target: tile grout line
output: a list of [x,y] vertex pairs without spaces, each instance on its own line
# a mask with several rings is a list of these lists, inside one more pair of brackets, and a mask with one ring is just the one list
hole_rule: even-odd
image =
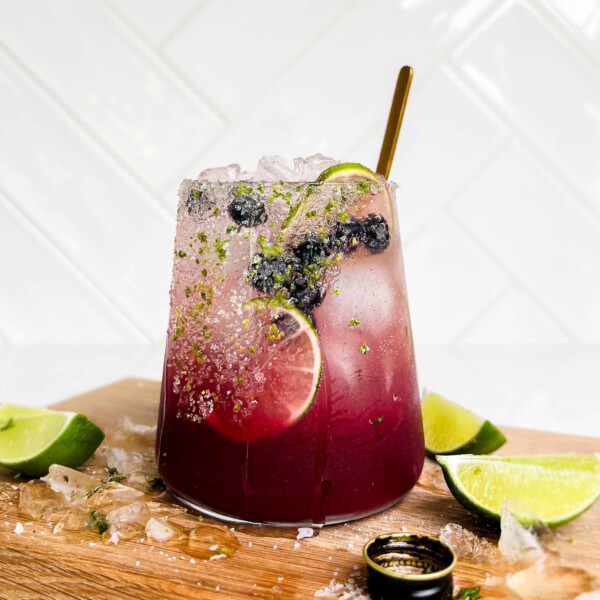
[[[413,94],[426,84],[435,74],[436,69],[445,67],[445,57],[453,53],[457,47],[459,47],[465,37],[470,35],[480,28],[481,24],[485,22],[489,19],[490,15],[499,10],[499,7],[492,4],[486,9],[482,11],[457,40],[449,44],[441,51],[437,60],[427,69],[422,77],[421,76],[412,84],[411,89]],[[365,135],[361,137],[359,142],[352,146],[351,151],[347,153],[350,157],[361,145],[364,145],[364,140],[368,138],[369,133],[366,129]],[[385,125],[387,115],[382,115],[380,119],[378,117],[377,122],[381,121]],[[381,133],[383,139],[384,128]],[[408,105],[410,108],[410,99]]]
[[147,343],[153,340],[151,333],[145,330],[144,326],[138,322],[120,302],[106,293],[98,282],[83,269],[79,266],[78,262],[70,258],[48,232],[41,226],[30,219],[18,205],[18,204],[4,188],[0,187],[0,200],[20,223],[26,229],[41,243],[49,249],[61,263],[70,270],[93,296],[100,301],[101,305],[117,318],[120,322],[125,324],[140,337],[140,342]]
[[112,17],[114,22],[127,37],[145,57],[168,78],[175,81],[184,91],[187,97],[193,101],[201,109],[205,111],[209,109],[211,113],[210,116],[213,120],[220,121],[220,125],[224,126],[228,124],[229,120],[227,116],[217,105],[214,101],[208,98],[191,83],[186,76],[159,51],[140,34],[127,18],[110,3],[103,1],[101,4]]
[[479,237],[472,233],[471,229],[465,224],[455,212],[450,203],[444,210],[447,215],[452,221],[478,248],[482,253],[496,265],[512,284],[515,288],[519,290],[533,302],[543,314],[551,320],[567,338],[568,342],[579,342],[578,337],[563,323],[561,319],[534,294],[493,252],[489,250],[483,241]]
[[589,63],[588,66],[597,71],[599,59],[592,54],[587,46],[581,43],[575,32],[576,25],[563,25],[559,17],[558,13],[551,8],[547,8],[541,1],[521,0],[521,4],[540,20],[547,28],[552,31],[553,35],[559,39],[563,45],[568,47],[570,51]]
[[504,298],[511,290],[510,279],[506,279],[500,289],[496,292],[465,321],[457,330],[456,332],[449,337],[448,343],[453,344],[458,344],[463,343],[461,339],[464,335],[474,328],[486,314]]
[[444,209],[444,205],[449,205],[466,189],[479,177],[480,173],[486,169],[506,151],[512,144],[513,140],[507,131],[505,138],[499,141],[498,145],[479,161],[476,167],[471,170],[458,184],[454,189],[450,191],[443,205],[431,210],[412,232],[403,237],[403,247],[407,247],[416,239],[418,239],[429,225],[433,222]]
[[183,16],[179,22],[155,45],[158,52],[162,52],[163,48],[175,37],[181,32],[189,21],[193,19],[209,2],[208,0],[197,0],[197,4]]
[[[27,81],[27,85],[35,89],[40,95],[61,117],[73,126],[77,136],[109,165],[137,190],[148,205],[153,210],[167,223],[172,224],[172,216],[142,179],[135,174],[123,161],[111,151],[110,147],[106,144],[93,132],[86,126],[84,121],[62,102],[60,97],[9,49],[4,43],[0,40],[0,51],[13,65],[15,71],[19,73],[16,77],[24,77]],[[15,74],[8,74],[11,79],[15,81]]]
[[[238,119],[233,124],[230,120],[218,137],[224,136],[231,132],[234,126],[238,128],[240,124],[249,121],[250,117],[255,109],[259,107],[264,96],[268,95],[269,91],[273,88],[288,70],[301,59],[304,54],[314,43],[318,39],[337,21],[353,6],[357,4],[360,0],[347,0],[346,4],[321,26],[287,62],[283,68],[276,73],[263,91],[253,100],[246,105],[244,112],[244,116]],[[184,168],[189,169],[201,162],[206,153],[206,149],[204,149],[181,166]],[[174,184],[170,183],[159,192],[162,199],[167,194],[168,190],[173,188]],[[178,66],[170,62],[166,57],[165,59],[171,66],[181,74]]]
[[547,175],[571,193],[581,207],[600,223],[600,210],[594,206],[585,193],[576,186],[564,172],[560,165],[554,163],[554,159],[546,155],[542,147],[513,120],[507,115],[490,99],[477,88],[461,70],[459,66],[454,64],[447,64],[448,68],[457,79],[461,81],[466,90],[477,97],[484,104],[497,115],[499,119],[528,150],[535,158],[538,164],[542,166]]

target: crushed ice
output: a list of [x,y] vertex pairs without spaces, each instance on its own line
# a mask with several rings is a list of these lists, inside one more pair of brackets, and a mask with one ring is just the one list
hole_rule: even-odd
[[550,598],[554,600],[569,600],[584,592],[591,591],[594,579],[591,575],[581,568],[575,568],[563,565],[548,564],[544,561],[540,561],[536,564],[507,577],[507,586],[523,600],[540,600]]
[[165,519],[152,517],[147,522],[145,528],[146,535],[150,538],[158,542],[165,542],[170,540],[177,536],[179,532],[176,528],[168,523]]
[[440,530],[440,540],[450,546],[455,552],[459,559],[475,564],[489,563],[497,559],[497,550],[494,544],[470,531],[455,523],[449,523]]
[[242,171],[239,165],[235,164],[208,169],[201,172],[198,179],[208,181],[314,181],[322,171],[339,162],[335,160],[320,154],[316,154],[305,158],[299,157],[294,159],[292,163],[279,156],[265,156],[260,158],[254,172],[250,173]]
[[156,425],[151,426],[142,424],[135,423],[127,416],[123,416],[117,424],[116,433],[117,437],[125,438],[131,436],[137,436],[151,442],[155,439],[157,427]]
[[302,527],[298,528],[298,534],[296,538],[298,540],[300,540],[313,537],[314,535],[314,529],[310,527]]
[[[511,500],[504,500],[501,512],[501,532],[498,547],[502,555],[511,562],[539,558],[545,555],[545,546],[550,546],[554,538],[553,532],[535,515],[525,507]],[[529,525],[522,525],[524,519]]]
[[143,456],[137,452],[129,452],[122,448],[111,447],[106,450],[106,456],[107,466],[112,469],[116,469],[120,475],[127,477],[134,473],[140,473],[143,469]]

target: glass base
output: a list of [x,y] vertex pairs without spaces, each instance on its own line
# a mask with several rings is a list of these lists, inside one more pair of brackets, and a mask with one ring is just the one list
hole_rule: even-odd
[[237,525],[245,525],[258,527],[263,526],[272,526],[284,528],[289,528],[310,527],[316,529],[320,529],[324,526],[340,524],[365,518],[383,511],[398,503],[403,498],[399,498],[385,505],[363,513],[353,516],[335,518],[324,523],[313,523],[305,521],[292,522],[272,521],[264,521],[256,522],[242,519],[225,513],[221,513],[199,503],[193,502],[178,494],[167,486],[167,490],[176,500],[187,508],[195,512],[214,519]]

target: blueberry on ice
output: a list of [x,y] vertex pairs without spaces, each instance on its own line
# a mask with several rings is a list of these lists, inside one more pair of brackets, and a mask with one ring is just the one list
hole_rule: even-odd
[[331,245],[335,252],[344,252],[355,249],[364,238],[364,230],[363,226],[359,220],[354,218],[350,218],[344,222],[337,222],[334,226],[330,235]]
[[293,254],[304,263],[310,264],[319,258],[324,258],[329,255],[329,248],[327,243],[315,236],[309,236],[295,243],[292,247]]
[[389,225],[383,216],[379,214],[371,213],[361,221],[364,231],[364,243],[371,251],[376,253],[384,251],[389,246],[390,240]]
[[262,254],[255,254],[250,261],[249,272],[249,281],[253,287],[264,293],[270,293],[284,288],[285,284],[289,279],[289,270],[287,262],[282,258],[278,256],[267,257]]
[[315,309],[322,303],[326,293],[324,286],[318,283],[311,285],[296,285],[292,291],[290,291],[290,302],[302,311],[307,313]]
[[267,221],[267,213],[264,200],[256,194],[244,194],[234,198],[230,203],[228,207],[229,216],[239,225],[246,227],[254,227]]

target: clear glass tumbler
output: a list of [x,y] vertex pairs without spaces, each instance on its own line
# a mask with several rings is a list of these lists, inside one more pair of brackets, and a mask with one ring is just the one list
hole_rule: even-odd
[[183,181],[180,191],[169,324],[157,439],[157,459],[161,477],[168,488],[182,503],[207,514],[231,521],[288,525],[318,525],[360,518],[392,505],[417,482],[424,460],[423,433],[400,238],[395,209],[395,185],[382,180],[329,183]]

